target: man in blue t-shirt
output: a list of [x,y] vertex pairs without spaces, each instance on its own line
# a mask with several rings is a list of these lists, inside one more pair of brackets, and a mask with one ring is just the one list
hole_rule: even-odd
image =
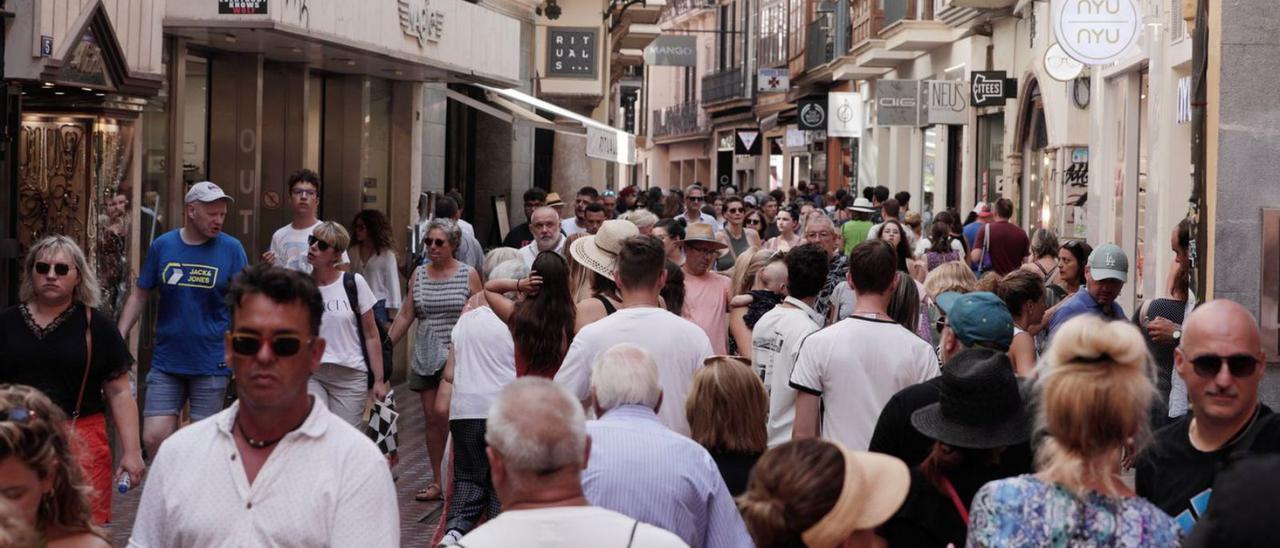
[[230,371],[225,362],[224,336],[230,326],[230,314],[224,298],[231,279],[247,266],[247,257],[240,241],[221,232],[231,199],[213,182],[204,181],[194,184],[185,196],[186,226],[166,233],[152,241],[134,289],[127,300],[118,323],[121,334],[127,339],[149,297],[157,287],[160,296],[156,327],[156,345],[147,379],[147,396],[143,413],[143,444],[153,458],[161,443],[176,430],[181,409],[189,400],[192,421],[200,420],[221,410]]
[[1063,301],[1049,323],[1047,335],[1050,339],[1060,326],[1075,316],[1084,315],[1098,315],[1110,320],[1125,320],[1125,312],[1116,301],[1127,282],[1129,261],[1123,250],[1115,244],[1106,243],[1093,250],[1087,261],[1085,275],[1087,284],[1070,297]]

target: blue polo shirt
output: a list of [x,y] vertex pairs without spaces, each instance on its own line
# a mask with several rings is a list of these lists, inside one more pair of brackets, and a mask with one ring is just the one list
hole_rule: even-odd
[[1081,315],[1089,314],[1096,315],[1113,320],[1125,320],[1125,315],[1123,309],[1118,303],[1112,302],[1109,307],[1100,306],[1089,293],[1086,287],[1082,287],[1064,302],[1055,314],[1048,328],[1048,337],[1051,339],[1057,328],[1072,318]]
[[158,291],[159,302],[156,326],[156,346],[151,366],[166,373],[189,375],[231,375],[225,361],[224,333],[229,329],[231,317],[225,298],[231,279],[248,265],[246,254],[238,239],[223,233],[199,245],[189,245],[182,240],[179,229],[174,229],[153,241],[140,271],[137,283],[138,287]]

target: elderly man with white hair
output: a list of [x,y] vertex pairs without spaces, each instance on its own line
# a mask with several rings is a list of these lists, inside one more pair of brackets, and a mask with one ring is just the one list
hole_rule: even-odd
[[548,380],[535,377],[524,377],[507,386],[489,411],[485,436],[493,483],[503,504],[503,513],[462,538],[459,545],[471,548],[519,546],[570,548],[578,547],[621,546],[664,548],[686,546],[680,539],[668,532],[613,511],[591,505],[584,493],[580,477],[592,446],[585,430],[583,407],[567,390]]
[[[693,547],[733,547],[752,546],[752,542],[732,497],[711,455],[698,443],[665,427],[655,411],[664,403],[657,366],[648,352],[634,344],[618,344],[601,353],[593,365],[591,379],[592,404],[599,419],[588,423],[586,429],[594,443],[592,457],[583,477],[583,485],[587,498],[596,504],[673,532]],[[674,401],[666,404],[682,406],[684,402]]]

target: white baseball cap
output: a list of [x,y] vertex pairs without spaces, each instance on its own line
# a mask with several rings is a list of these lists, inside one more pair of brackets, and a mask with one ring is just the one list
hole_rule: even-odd
[[217,185],[209,181],[203,181],[194,184],[187,193],[185,197],[185,203],[189,204],[195,202],[200,202],[207,203],[225,199],[232,202],[235,200],[228,195]]

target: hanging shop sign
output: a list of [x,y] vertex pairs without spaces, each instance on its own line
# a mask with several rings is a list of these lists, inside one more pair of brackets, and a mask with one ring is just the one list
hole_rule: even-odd
[[968,123],[969,116],[967,82],[959,80],[926,80],[921,83],[921,104],[920,121],[921,125],[943,124],[948,125],[964,125]]
[[758,82],[758,91],[765,92],[785,92],[790,90],[789,69],[783,68],[762,68],[758,70],[757,80]]
[[587,156],[626,165],[636,164],[635,141],[634,136],[621,130],[608,130],[591,126],[587,126]]
[[1046,73],[1055,80],[1066,82],[1074,79],[1082,73],[1084,64],[1071,57],[1066,53],[1061,44],[1053,44],[1046,51],[1043,59],[1043,63]]
[[1017,91],[1017,84],[1016,79],[1008,79],[1006,71],[974,71],[972,75],[970,104],[974,107],[1001,106],[1006,105],[1006,99],[1016,98]]
[[1135,41],[1140,31],[1140,18],[1136,0],[1054,0],[1051,13],[1053,28],[1059,44],[1070,57],[1086,65],[1100,65],[1112,63],[1120,58]]
[[919,108],[920,80],[876,80],[876,126],[917,126],[919,119]]
[[420,48],[425,46],[427,42],[439,42],[443,36],[445,16],[444,11],[432,9],[428,0],[398,0],[401,28],[404,34],[417,40]]
[[798,100],[797,104],[798,122],[798,129],[806,131],[824,131],[827,129],[828,103],[827,97],[823,96],[821,97],[809,97]]
[[696,37],[690,36],[670,36],[664,35],[658,37],[644,49],[644,63],[651,66],[676,66],[695,67],[697,62]]
[[851,137],[856,138],[862,136],[863,120],[861,94],[853,92],[830,92],[828,96],[828,122],[827,129],[829,137]]
[[763,140],[759,131],[755,130],[735,130],[735,154],[739,155],[754,156],[761,154]]
[[597,46],[598,28],[589,28],[549,27],[547,31],[547,77],[592,78],[597,77]]
[[224,14],[247,15],[252,14],[268,14],[268,0],[218,0],[218,14]]
[[788,148],[800,148],[806,146],[805,132],[795,127],[788,127],[784,136],[784,146]]

